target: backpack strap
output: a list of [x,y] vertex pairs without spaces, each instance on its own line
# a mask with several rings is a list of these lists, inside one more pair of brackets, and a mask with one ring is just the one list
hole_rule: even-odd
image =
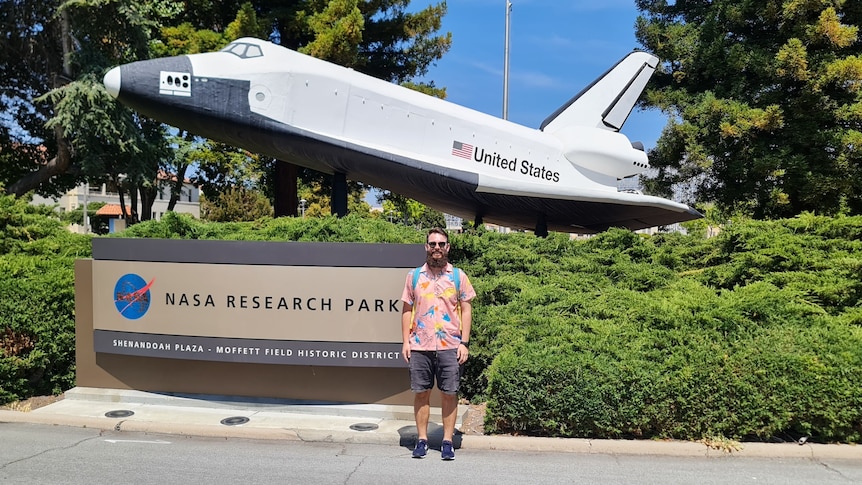
[[414,292],[414,304],[415,302],[415,289],[417,285],[418,279],[420,275],[421,271],[421,266],[416,268],[415,268],[413,272],[412,283],[412,288]]
[[416,316],[416,308],[417,300],[415,291],[417,284],[421,271],[421,266],[414,269],[412,277],[413,303],[411,313],[411,320],[410,331],[412,331],[416,321],[415,314]]
[[459,321],[459,334],[462,329],[462,317],[460,301],[460,295],[461,297],[460,288],[460,272],[459,268],[453,266],[453,271],[454,281],[456,292],[456,311],[458,315]]

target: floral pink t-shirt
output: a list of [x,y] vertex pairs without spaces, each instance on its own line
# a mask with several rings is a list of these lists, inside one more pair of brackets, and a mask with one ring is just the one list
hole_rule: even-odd
[[454,268],[450,263],[437,278],[428,269],[427,264],[420,267],[420,274],[414,291],[413,284],[413,270],[408,273],[401,300],[414,306],[413,323],[409,336],[411,350],[437,350],[456,349],[461,341],[461,326],[460,315],[457,310],[459,301],[471,301],[476,295],[475,291],[463,270],[459,270],[459,296],[454,280]]

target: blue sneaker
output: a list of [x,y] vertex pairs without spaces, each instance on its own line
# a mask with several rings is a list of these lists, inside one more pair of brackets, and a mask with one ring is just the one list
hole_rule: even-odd
[[441,457],[442,459],[448,461],[455,459],[453,444],[451,441],[443,441],[442,443],[441,452],[442,450]]
[[429,447],[426,439],[421,439],[417,441],[417,442],[412,454],[412,458],[424,458],[427,454]]

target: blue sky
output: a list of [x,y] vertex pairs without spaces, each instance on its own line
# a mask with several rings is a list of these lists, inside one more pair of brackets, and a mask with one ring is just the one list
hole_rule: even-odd
[[[633,0],[511,0],[513,5],[510,20],[509,91],[508,120],[537,129],[543,120],[628,53],[639,47],[634,35],[634,25],[638,12]],[[449,0],[441,31],[452,33],[452,47],[436,65],[431,67],[425,79],[447,89],[447,100],[482,112],[502,117],[506,0]],[[647,149],[653,148],[667,119],[658,110],[642,111],[635,109],[621,131],[633,141],[642,141]],[[421,9],[432,3],[425,0],[412,0],[411,9]]]

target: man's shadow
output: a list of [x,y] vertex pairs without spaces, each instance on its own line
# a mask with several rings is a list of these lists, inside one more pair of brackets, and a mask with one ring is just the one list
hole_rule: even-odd
[[[418,434],[416,425],[402,427],[398,431],[400,436],[399,445],[412,451],[418,439]],[[429,448],[440,451],[442,446],[443,434],[443,428],[440,424],[429,422],[428,429],[428,442]],[[463,434],[456,428],[453,437],[453,446],[456,450],[461,447]]]

